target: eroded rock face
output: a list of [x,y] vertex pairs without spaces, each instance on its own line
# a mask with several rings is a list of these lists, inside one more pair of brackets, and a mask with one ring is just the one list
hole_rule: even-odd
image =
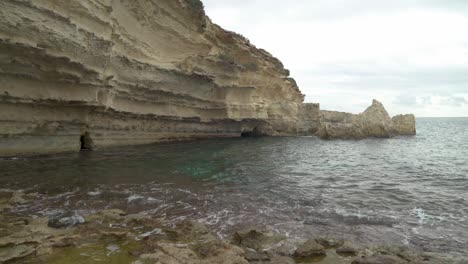
[[381,103],[374,99],[372,105],[366,109],[363,113],[357,115],[348,113],[329,111],[320,111],[320,127],[317,134],[320,138],[327,139],[361,139],[370,137],[383,138],[387,138],[399,135],[416,135],[415,120],[414,115],[402,115],[391,118]]
[[415,123],[416,125],[415,116],[411,114],[406,114],[408,115],[398,115],[392,118],[392,120],[396,133],[400,135],[414,135],[416,134],[416,130]]
[[[96,149],[109,146],[146,144],[155,142],[214,137],[305,135],[314,135],[321,126],[320,135],[324,138],[363,138],[369,136],[390,137],[388,113],[376,106],[358,116],[333,112],[321,111],[318,104],[303,104],[304,96],[281,62],[265,51],[257,48],[241,35],[221,29],[205,15],[202,3],[198,0],[55,0],[2,0],[0,7],[0,156],[35,154]],[[402,134],[413,134],[414,123],[409,116],[395,117],[396,131]]]
[[115,1],[105,0],[5,0],[0,2],[0,147],[0,155],[59,152],[119,145],[143,144],[161,141],[213,137],[233,137],[256,129],[266,135],[298,134],[302,129],[298,128],[300,115],[304,110],[303,97],[296,84],[280,61],[264,50],[258,49],[242,36],[222,29],[205,16],[202,3],[198,0],[153,0],[149,1],[119,0]]

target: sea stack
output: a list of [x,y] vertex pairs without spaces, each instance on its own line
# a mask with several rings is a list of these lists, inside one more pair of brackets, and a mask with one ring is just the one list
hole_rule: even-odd
[[387,138],[399,135],[416,135],[415,118],[413,114],[401,115],[391,118],[381,102],[374,99],[371,106],[370,106],[361,114],[355,114],[331,111],[320,111],[320,127],[317,133],[318,136],[323,139],[361,139],[370,137],[381,138]]

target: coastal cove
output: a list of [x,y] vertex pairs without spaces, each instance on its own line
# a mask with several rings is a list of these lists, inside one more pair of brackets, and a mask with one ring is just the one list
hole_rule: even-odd
[[[419,118],[417,122],[418,135],[411,137],[397,137],[386,139],[342,140],[329,141],[311,137],[292,137],[219,139],[129,147],[77,153],[25,158],[0,158],[2,195],[2,215],[19,219],[36,219],[49,218],[70,211],[87,220],[78,226],[84,228],[92,226],[89,216],[110,209],[118,209],[129,215],[135,214],[165,221],[168,227],[194,220],[203,224],[218,238],[231,240],[235,232],[251,226],[260,226],[289,238],[305,239],[327,237],[351,241],[355,247],[388,246],[404,247],[419,252],[430,252],[454,258],[448,262],[420,262],[425,263],[459,263],[468,256],[466,249],[468,234],[468,198],[466,192],[468,185],[468,118]],[[150,231],[134,229],[137,236]]]
[[468,264],[468,94],[466,90],[468,64],[467,5],[461,1],[392,1],[301,1],[139,0],[0,0],[0,264],[306,264]]

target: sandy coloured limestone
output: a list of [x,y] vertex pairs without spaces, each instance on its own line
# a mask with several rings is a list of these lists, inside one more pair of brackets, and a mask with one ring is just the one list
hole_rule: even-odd
[[360,139],[372,137],[379,138],[389,138],[398,135],[416,135],[416,123],[414,115],[401,115],[391,118],[381,103],[374,99],[372,105],[366,109],[362,114],[355,114],[331,111],[320,111],[319,131],[316,133],[320,138],[327,139]]
[[[319,129],[319,104],[303,104],[304,96],[281,62],[265,51],[257,48],[241,35],[225,30],[215,24],[205,15],[202,3],[198,0],[5,0],[1,0],[0,8],[0,156],[50,153],[115,146],[145,144],[164,141],[214,137],[237,137],[243,135],[312,135]],[[400,132],[407,133],[410,118],[398,118]]]

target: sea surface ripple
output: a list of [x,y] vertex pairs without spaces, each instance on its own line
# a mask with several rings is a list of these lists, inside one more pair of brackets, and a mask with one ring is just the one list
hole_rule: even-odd
[[17,213],[32,216],[45,216],[72,208],[84,214],[106,208],[120,208],[132,213],[143,213],[165,217],[174,223],[187,219],[196,219],[208,224],[222,237],[228,237],[233,230],[245,226],[267,226],[290,236],[307,236],[328,235],[351,239],[358,243],[393,244],[437,251],[455,251],[466,254],[468,242],[468,118],[419,118],[417,122],[418,135],[414,137],[400,137],[389,139],[370,139],[358,141],[326,141],[311,137],[249,138],[198,141],[123,148],[71,154],[0,160],[0,189],[5,190],[21,190],[27,193],[37,193],[38,198],[13,209]]

